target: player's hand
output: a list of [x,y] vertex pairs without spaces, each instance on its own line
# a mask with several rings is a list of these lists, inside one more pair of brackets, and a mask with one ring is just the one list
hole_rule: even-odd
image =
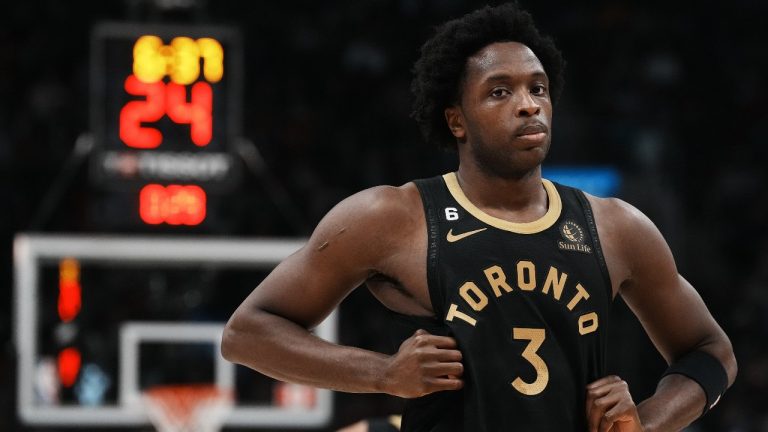
[[397,353],[390,357],[384,375],[384,388],[387,393],[406,398],[413,398],[439,391],[460,389],[463,385],[462,375],[463,369],[461,352],[457,348],[456,340],[450,337],[433,335],[421,329],[402,343]]
[[637,408],[630,394],[627,383],[617,376],[608,376],[587,385],[586,409],[589,432],[643,432],[644,430],[639,418]]

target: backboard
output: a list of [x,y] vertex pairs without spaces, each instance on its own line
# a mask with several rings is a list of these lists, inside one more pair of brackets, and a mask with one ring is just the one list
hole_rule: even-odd
[[[24,423],[34,425],[90,426],[145,425],[150,421],[140,402],[141,392],[156,385],[205,383],[235,390],[235,405],[225,421],[225,426],[253,427],[321,427],[330,420],[332,409],[331,392],[282,383],[224,360],[219,353],[223,325],[237,306],[274,266],[303,245],[302,239],[246,239],[114,236],[19,235],[14,241],[15,289],[15,326],[18,355],[17,412]],[[314,332],[328,341],[336,341],[336,316],[334,312]]]

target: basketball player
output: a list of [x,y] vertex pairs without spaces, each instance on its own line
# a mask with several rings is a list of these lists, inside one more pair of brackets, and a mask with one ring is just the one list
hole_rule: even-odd
[[[282,262],[245,300],[227,324],[222,346],[224,357],[277,379],[347,392],[382,392],[409,399],[402,420],[403,431],[672,431],[682,429],[714,405],[734,379],[737,370],[731,344],[691,285],[678,272],[669,248],[654,224],[631,205],[616,199],[601,199],[541,178],[541,168],[552,138],[552,104],[563,88],[563,59],[550,38],[540,36],[529,14],[512,5],[481,9],[442,26],[423,47],[412,86],[416,98],[414,115],[429,142],[456,147],[460,162],[456,172],[395,187],[375,187],[348,197],[328,213],[302,249]],[[623,379],[606,375],[606,345],[611,301],[620,294],[642,323],[658,350],[670,365],[652,397],[636,405]],[[328,343],[310,333],[355,287],[363,284],[393,313],[392,330],[403,340],[394,356]]]

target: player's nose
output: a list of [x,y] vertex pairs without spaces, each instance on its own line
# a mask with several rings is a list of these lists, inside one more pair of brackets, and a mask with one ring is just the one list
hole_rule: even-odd
[[541,107],[528,91],[521,91],[516,98],[517,102],[516,111],[516,117],[530,117],[539,114]]

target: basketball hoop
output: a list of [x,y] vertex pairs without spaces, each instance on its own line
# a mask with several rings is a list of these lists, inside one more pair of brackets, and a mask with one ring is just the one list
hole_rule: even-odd
[[148,416],[159,432],[218,432],[233,403],[232,391],[219,388],[214,385],[168,385],[153,387],[144,392],[143,401],[147,409]]

